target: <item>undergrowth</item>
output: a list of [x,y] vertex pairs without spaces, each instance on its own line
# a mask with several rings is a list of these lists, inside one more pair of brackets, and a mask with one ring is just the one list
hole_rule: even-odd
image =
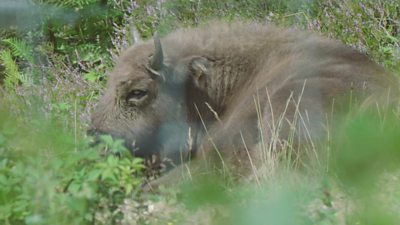
[[274,1],[248,0],[244,1],[224,0],[220,1],[200,0],[195,1],[175,0],[164,1],[148,0],[139,1],[121,0],[98,1],[94,0],[37,0],[33,3],[6,1],[0,3],[0,14],[10,10],[19,18],[24,18],[20,24],[10,19],[0,23],[0,77],[2,89],[0,98],[0,224],[236,224],[394,224],[399,221],[397,213],[400,207],[398,168],[398,139],[400,135],[399,120],[395,113],[385,116],[359,115],[338,133],[332,132],[330,152],[337,152],[323,168],[314,167],[310,173],[298,174],[289,170],[294,166],[287,162],[283,168],[276,162],[276,174],[262,181],[260,185],[227,185],[217,178],[183,186],[181,191],[162,189],[162,194],[140,195],[140,186],[143,180],[143,166],[141,160],[130,155],[120,141],[103,135],[100,146],[92,147],[90,137],[86,136],[91,110],[104,87],[107,72],[113,67],[117,55],[136,41],[138,36],[149,39],[155,31],[165,34],[178,27],[193,26],[215,19],[226,20],[252,20],[305,29],[337,39],[361,51],[396,74],[400,74],[400,6],[397,0],[376,1],[372,0],[308,1]]
[[[1,108],[0,113],[0,172],[0,199],[1,205],[0,216],[3,224],[85,224],[91,221],[95,223],[98,213],[117,213],[106,223],[111,223],[120,216],[115,210],[124,198],[134,196],[141,182],[142,160],[138,158],[134,158],[119,140],[114,140],[109,136],[102,136],[100,145],[91,148],[89,140],[68,131],[64,129],[59,117],[54,115],[44,116],[39,108],[33,106],[23,107],[17,115],[13,110]],[[13,97],[1,95],[2,104],[22,104],[27,103]]]

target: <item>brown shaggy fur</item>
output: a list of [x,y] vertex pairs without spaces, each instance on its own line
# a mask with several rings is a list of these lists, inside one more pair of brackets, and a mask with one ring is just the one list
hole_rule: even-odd
[[[196,28],[178,30],[161,39],[164,58],[161,68],[149,68],[149,61],[155,50],[152,41],[147,41],[131,47],[122,55],[109,79],[107,89],[93,115],[93,129],[100,133],[108,133],[125,140],[128,147],[141,157],[159,153],[176,161],[182,160],[182,154],[201,155],[232,163],[242,174],[251,167],[259,167],[266,159],[265,148],[279,149],[291,139],[293,145],[306,144],[323,136],[326,119],[334,110],[342,110],[349,105],[348,98],[361,104],[367,99],[373,99],[386,94],[390,90],[397,93],[397,80],[364,55],[338,42],[309,33],[288,29],[282,29],[269,25],[250,23],[222,23],[218,22]],[[141,99],[136,95],[132,98],[132,93],[137,90],[144,91],[145,96]]]

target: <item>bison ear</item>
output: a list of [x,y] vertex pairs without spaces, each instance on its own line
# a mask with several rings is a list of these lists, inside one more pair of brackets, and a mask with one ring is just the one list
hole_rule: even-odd
[[203,57],[194,57],[196,58],[192,59],[191,64],[190,63],[192,73],[191,74],[193,80],[196,86],[202,89],[206,88],[207,84],[206,85],[207,79],[207,75],[209,72],[209,68],[210,62],[207,58]]

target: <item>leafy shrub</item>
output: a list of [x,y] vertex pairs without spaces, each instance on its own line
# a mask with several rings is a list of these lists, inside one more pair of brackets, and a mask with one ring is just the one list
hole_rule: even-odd
[[[400,41],[399,6],[396,0],[378,1],[370,0],[304,1],[223,0],[219,1],[153,0],[132,1],[128,0],[35,0],[36,5],[29,5],[24,9],[29,19],[24,28],[1,30],[0,51],[0,77],[6,89],[0,99],[0,224],[113,224],[124,221],[128,224],[151,224],[152,218],[156,218],[154,199],[165,200],[167,211],[180,204],[172,217],[162,217],[154,224],[194,223],[190,219],[193,214],[206,208],[224,208],[220,214],[213,212],[208,224],[268,224],[340,224],[344,218],[354,224],[392,224],[399,219],[383,206],[387,203],[393,209],[399,209],[398,176],[392,174],[383,184],[379,183],[383,171],[390,171],[397,162],[398,117],[390,117],[383,123],[380,117],[357,117],[335,138],[334,149],[339,154],[331,158],[329,166],[310,173],[322,177],[300,177],[278,174],[276,180],[266,181],[262,188],[249,185],[231,187],[210,178],[194,188],[188,185],[181,195],[176,195],[175,190],[163,190],[169,194],[142,197],[138,195],[139,185],[142,181],[142,162],[128,153],[120,140],[113,140],[108,136],[101,137],[100,145],[92,147],[85,133],[91,109],[101,91],[106,72],[110,70],[118,54],[135,42],[136,37],[151,38],[155,30],[165,34],[178,27],[193,26],[214,19],[229,20],[252,20],[312,30],[336,38],[366,53],[372,58],[386,67],[400,74],[399,45]],[[356,210],[345,213],[347,206],[343,201],[351,197],[356,199]],[[378,190],[369,187],[375,184],[386,187]],[[386,195],[384,204],[380,203],[379,195]],[[353,195],[355,191],[371,197]],[[310,211],[308,205],[313,205],[317,205]],[[339,197],[341,192],[350,196]],[[377,206],[369,209],[362,205]],[[382,154],[384,148],[391,150]],[[365,169],[354,168],[354,164]],[[140,198],[146,198],[138,204]],[[205,217],[201,214],[196,219]]]
[[102,136],[100,145],[95,148],[89,147],[89,139],[75,137],[61,128],[59,123],[53,119],[47,119],[36,115],[16,118],[11,112],[3,108],[0,113],[0,197],[0,220],[2,224],[89,224],[97,220],[96,213],[110,211],[110,216],[108,223],[117,219],[122,216],[115,212],[117,208],[124,198],[134,195],[138,187],[142,183],[141,172],[143,167],[141,159],[133,157],[123,145],[122,141],[112,139],[108,136]]

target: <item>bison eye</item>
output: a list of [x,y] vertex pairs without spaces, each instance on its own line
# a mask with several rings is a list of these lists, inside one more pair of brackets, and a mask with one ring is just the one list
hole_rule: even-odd
[[147,95],[149,93],[145,90],[132,90],[127,96],[126,98],[127,102],[131,103],[135,103],[140,101],[144,99]]

